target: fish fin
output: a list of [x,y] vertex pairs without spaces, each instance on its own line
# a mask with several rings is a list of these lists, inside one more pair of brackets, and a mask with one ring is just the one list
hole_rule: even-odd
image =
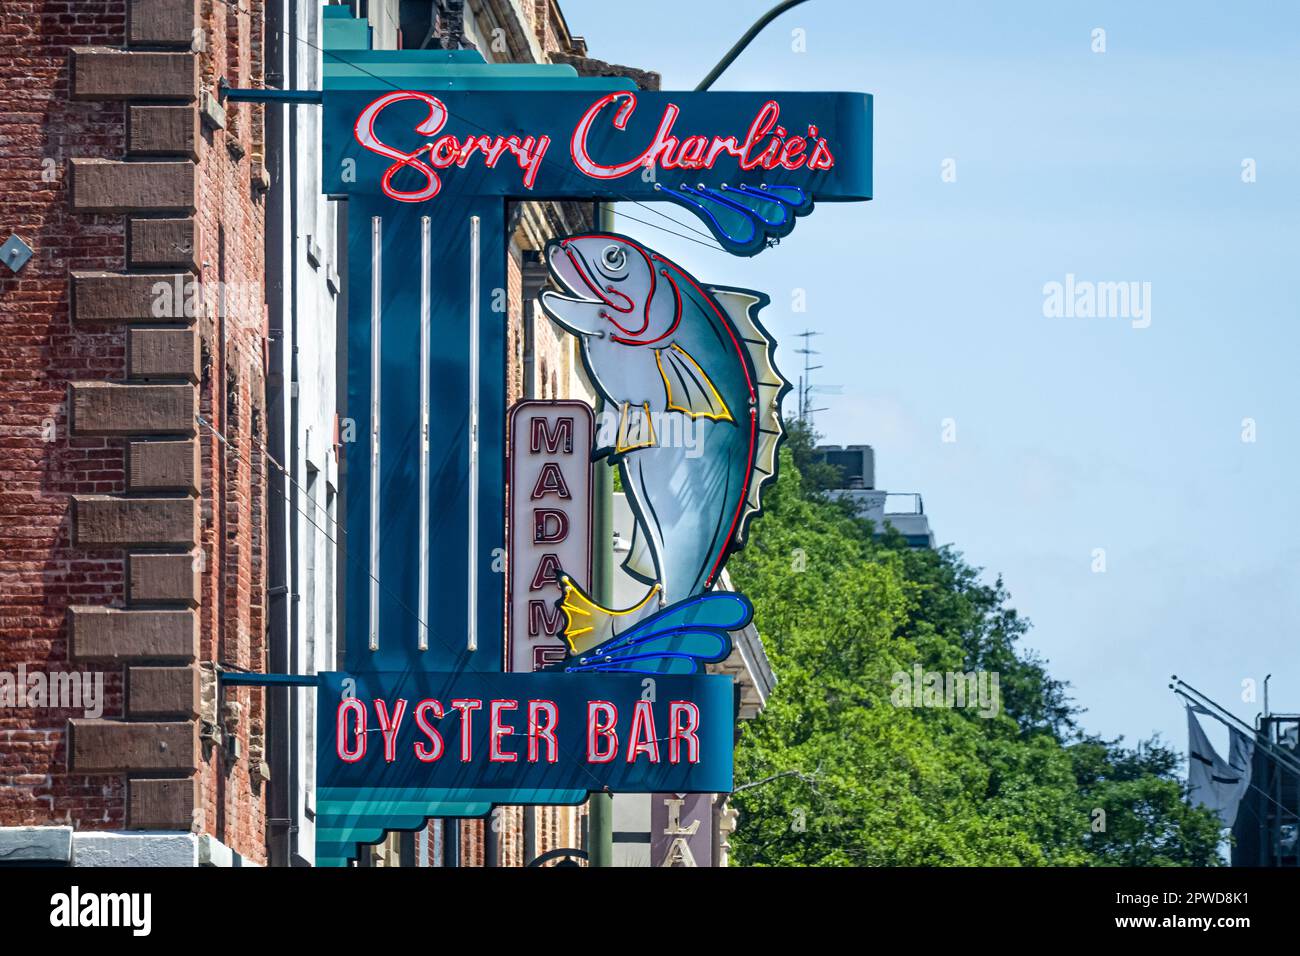
[[728,657],[732,649],[731,632],[747,626],[752,619],[753,608],[741,594],[714,592],[695,596],[652,613],[610,641],[591,646],[565,662],[564,669],[570,672],[601,671],[657,674],[674,673],[702,673],[708,663],[715,663]]
[[587,594],[579,585],[565,574],[559,579],[564,592],[560,608],[565,617],[565,626],[562,632],[572,655],[581,654],[612,639],[638,621],[647,610],[649,603],[661,590],[658,584],[653,585],[639,603],[630,608],[620,610],[605,607]]
[[640,523],[635,523],[633,527],[631,546],[627,557],[622,564],[623,569],[630,575],[647,584],[654,584],[658,579],[658,574],[648,542],[647,536],[642,533]]
[[648,403],[634,404],[625,402],[621,405],[619,426],[615,452],[621,453],[654,446],[656,441]]
[[704,417],[716,420],[735,421],[724,400],[705,371],[684,349],[675,343],[668,348],[655,350],[659,371],[665,386],[668,409],[682,412],[692,418]]
[[607,652],[599,647],[579,656],[564,668],[570,672],[626,672],[656,674],[686,674],[702,672],[705,665],[725,659],[732,650],[731,635],[724,631],[701,630],[697,631],[677,630],[654,634],[630,648],[621,648]]
[[757,395],[757,426],[758,442],[754,462],[754,471],[741,520],[736,533],[737,542],[743,542],[749,518],[760,510],[762,490],[777,472],[778,449],[784,435],[780,412],[781,399],[791,386],[774,365],[775,342],[758,320],[757,313],[769,302],[766,297],[745,290],[716,288],[708,289],[733,321],[750,355],[756,375]]

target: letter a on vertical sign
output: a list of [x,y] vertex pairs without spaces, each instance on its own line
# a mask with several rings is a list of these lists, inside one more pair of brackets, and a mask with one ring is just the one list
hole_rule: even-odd
[[709,867],[713,865],[713,829],[711,822],[714,798],[711,794],[661,793],[651,797],[651,865],[657,867]]
[[561,577],[565,575],[590,586],[591,546],[592,469],[590,455],[594,426],[592,411],[585,403],[574,401],[526,401],[517,403],[511,411],[509,431],[509,617],[507,669],[518,672],[537,671],[564,660],[567,654],[563,639],[565,616],[559,605],[564,593]]

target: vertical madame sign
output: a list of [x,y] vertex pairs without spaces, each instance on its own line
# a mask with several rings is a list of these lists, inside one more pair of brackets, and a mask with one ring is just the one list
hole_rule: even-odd
[[564,616],[558,605],[564,594],[559,579],[561,571],[587,587],[590,583],[591,547],[592,468],[589,456],[595,423],[591,409],[580,401],[522,401],[512,408],[509,424],[509,612],[507,670],[529,673],[565,659],[566,651],[563,640]]

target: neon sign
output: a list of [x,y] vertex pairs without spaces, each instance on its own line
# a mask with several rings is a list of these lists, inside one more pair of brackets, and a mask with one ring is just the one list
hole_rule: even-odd
[[[347,765],[365,760],[375,730],[387,764],[410,759],[428,765],[446,758],[466,765],[485,759],[491,763],[559,763],[560,755],[559,727],[562,721],[558,703],[549,699],[453,697],[445,704],[437,698],[425,698],[412,705],[403,697],[389,702],[377,697],[369,706],[358,698],[343,698],[337,707],[335,741],[337,758]],[[583,748],[579,759],[588,764],[607,764],[619,759],[630,765],[644,759],[647,764],[699,764],[701,759],[701,710],[693,700],[674,700],[667,703],[666,714],[651,701],[642,698],[632,702],[630,720],[622,722],[618,703],[602,699],[588,699],[583,713],[565,715],[564,725],[575,728]],[[475,714],[487,723],[487,746],[476,751]],[[456,741],[449,749],[447,739]]]
[[[713,169],[724,156],[740,171],[826,171],[836,167],[832,148],[815,121],[807,119],[802,127],[781,124],[782,106],[776,98],[761,103],[740,134],[677,134],[675,130],[683,109],[672,101],[663,102],[650,142],[630,158],[621,161],[592,153],[615,152],[607,146],[595,147],[596,139],[609,140],[611,132],[625,133],[638,105],[637,93],[617,90],[597,99],[581,114],[567,138],[573,171],[595,180],[616,180],[641,171],[653,179],[657,171],[696,171]],[[522,189],[533,191],[553,138],[549,132],[513,133],[468,131],[459,135],[445,131],[452,113],[443,100],[427,92],[410,90],[387,93],[366,105],[356,117],[352,133],[361,148],[390,160],[379,181],[380,190],[393,201],[419,203],[435,198],[442,189],[441,170],[464,169],[475,161],[492,170],[507,153],[517,162]],[[428,140],[407,151],[381,139],[375,129],[383,114],[395,105],[415,101],[423,106],[425,116],[402,130],[408,140],[413,133]],[[423,180],[413,188],[398,188],[393,178],[407,170],[411,181]],[[604,113],[606,117],[599,136],[594,132]]]
[[584,403],[573,401],[527,401],[516,403],[510,414],[510,544],[508,554],[509,625],[506,661],[509,670],[524,672],[539,670],[563,660],[566,655],[562,639],[564,616],[557,606],[564,593],[559,575],[567,571],[586,587],[590,577],[591,545],[591,463],[589,457],[594,431],[592,410]]
[[[380,183],[382,191],[390,198],[402,202],[422,202],[433,198],[441,190],[441,179],[435,170],[466,166],[476,151],[481,152],[486,168],[494,168],[504,152],[513,153],[523,174],[522,186],[530,190],[536,180],[538,169],[550,143],[549,136],[466,136],[463,141],[454,135],[444,134],[410,152],[405,152],[381,142],[375,134],[374,127],[379,114],[395,103],[414,100],[424,103],[428,109],[427,117],[414,127],[414,131],[426,137],[435,137],[447,123],[448,111],[442,101],[430,94],[413,91],[398,91],[378,98],[361,112],[354,127],[354,136],[365,149],[396,161],[384,173]],[[425,186],[414,190],[399,190],[392,186],[393,176],[404,168],[423,175]],[[429,158],[427,163],[419,158],[426,152]]]
[[[632,608],[604,608],[571,577],[565,579],[564,611],[571,670],[687,674],[726,657],[731,648],[729,632],[748,625],[753,610],[740,595],[711,593],[730,554],[743,545],[748,525],[759,512],[764,486],[775,478],[783,428],[779,404],[791,387],[774,365],[775,342],[757,318],[769,298],[758,292],[703,283],[668,258],[623,235],[596,232],[549,242],[546,259],[552,278],[563,291],[542,293],[542,308],[560,326],[578,338],[590,380],[619,419],[613,443],[599,443],[592,452],[617,466],[637,524],[624,570],[648,589]],[[681,439],[688,428],[697,429],[695,454]]]
[[[591,157],[588,146],[589,135],[596,119],[606,108],[618,104],[611,119],[614,129],[625,130],[637,104],[636,93],[616,92],[599,99],[584,113],[571,138],[571,152],[574,164],[583,174],[600,179],[617,179],[635,171],[658,168],[695,170],[712,169],[720,156],[725,153],[735,158],[741,170],[781,168],[794,171],[806,166],[811,170],[831,169],[835,162],[825,138],[820,136],[816,125],[807,125],[807,139],[778,125],[781,109],[776,99],[763,103],[740,142],[733,136],[688,135],[679,139],[672,133],[681,109],[671,102],[665,105],[652,142],[639,154],[629,160],[612,165],[601,164]],[[811,152],[804,154],[810,144]]]
[[[388,831],[420,828],[429,817],[481,817],[500,804],[579,804],[593,791],[684,794],[729,792],[736,715],[732,678],[702,671],[730,652],[730,632],[748,625],[753,610],[742,595],[712,590],[730,552],[740,545],[774,464],[783,381],[771,364],[770,340],[756,319],[763,295],[706,284],[637,241],[618,236],[574,240],[548,263],[570,300],[547,305],[582,341],[584,360],[618,425],[603,449],[587,411],[574,414],[571,437],[558,440],[559,402],[518,410],[510,432],[506,377],[509,344],[498,295],[509,287],[507,202],[518,200],[672,202],[692,214],[727,253],[752,256],[789,234],[817,203],[871,197],[871,97],[853,92],[639,92],[623,77],[582,77],[563,64],[487,64],[474,50],[369,50],[364,21],[356,21],[324,60],[321,169],[324,193],[348,200],[347,414],[357,420],[357,441],[347,444],[345,654],[342,670],[317,675],[317,864],[342,865]],[[620,467],[641,529],[633,554],[648,595],[639,611],[600,609],[589,632],[574,624],[589,599],[587,477],[593,450]],[[595,269],[652,268],[588,285],[569,265],[568,253]],[[673,435],[688,422],[693,442],[677,449]],[[525,415],[545,432],[536,455]],[[347,19],[347,8],[327,7],[330,19]],[[678,484],[697,507],[672,498]]]
[[654,700],[649,700],[643,677],[622,674],[580,675],[553,672],[511,673],[366,672],[321,674],[318,690],[317,865],[341,865],[356,854],[357,844],[378,841],[386,831],[421,828],[430,816],[486,816],[498,804],[580,804],[594,788],[646,794],[665,784],[674,792],[728,792],[731,787],[735,712],[731,679],[724,676],[662,676],[654,678]]

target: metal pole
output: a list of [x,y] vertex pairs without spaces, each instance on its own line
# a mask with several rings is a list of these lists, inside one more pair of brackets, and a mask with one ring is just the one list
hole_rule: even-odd
[[443,818],[443,867],[460,867],[460,822],[458,818]]
[[218,102],[237,102],[321,105],[323,101],[322,90],[276,89],[272,88],[244,89],[230,87],[224,75],[218,82]]
[[[613,484],[611,467],[600,461],[594,468],[592,594],[604,606],[612,606],[613,600],[612,504]],[[589,865],[593,867],[608,867],[613,865],[613,796],[607,793],[593,793],[588,802],[589,854]],[[614,207],[610,204],[597,204],[598,225],[603,231],[614,230]],[[603,409],[603,401],[598,399],[597,419]]]
[[784,0],[759,18],[697,86],[696,91],[706,91],[764,28],[780,14],[804,1],[805,0]]
[[589,800],[589,865],[593,867],[613,867],[613,796],[608,793],[593,793]]
[[[293,126],[280,111],[267,111],[265,124],[268,166],[279,169],[285,188],[270,190],[266,200],[267,294],[271,368],[282,371],[285,366],[285,327],[297,305],[297,297],[283,288],[297,268],[297,257],[289,243],[290,254],[285,257],[285,234],[293,235],[293,225],[287,221],[294,211],[292,199],[298,176]],[[289,609],[297,575],[289,568],[299,551],[289,544],[290,527],[298,524],[285,513],[290,493],[286,472],[278,469],[268,481],[269,546],[271,555],[269,581],[269,665],[272,671],[289,672],[293,643]],[[295,693],[280,690],[266,694],[269,758],[273,774],[268,796],[270,866],[292,866],[292,794],[295,790],[295,749],[289,743],[295,733]],[[266,399],[270,407],[267,445],[276,462],[286,460],[288,413],[287,390],[282,375],[267,380]],[[286,19],[287,0],[267,4],[266,60],[269,72],[283,75],[293,51],[280,43],[279,27]],[[296,336],[290,336],[289,347],[296,343]]]
[[[1274,809],[1270,814],[1271,818],[1270,835],[1270,849],[1275,866],[1280,866],[1282,857],[1281,836],[1282,818]],[[1275,766],[1271,773],[1271,779],[1273,786],[1273,795],[1270,801],[1277,807],[1281,807],[1282,789],[1282,775]],[[1274,723],[1266,716],[1267,725],[1265,731],[1271,745],[1274,735]],[[1265,712],[1267,716],[1267,677],[1265,683],[1265,695],[1266,699]]]
[[500,866],[501,849],[499,827],[503,825],[498,811],[503,808],[497,808],[484,817],[484,867],[496,867]]
[[1243,732],[1252,736],[1256,742],[1256,748],[1271,757],[1275,762],[1293,774],[1300,774],[1300,764],[1294,757],[1275,747],[1259,730],[1251,727],[1203,693],[1186,682],[1174,676],[1172,686],[1176,693],[1180,693],[1180,689],[1187,691],[1182,696],[1190,696],[1197,703],[1218,713],[1213,715],[1226,722],[1230,722]]

